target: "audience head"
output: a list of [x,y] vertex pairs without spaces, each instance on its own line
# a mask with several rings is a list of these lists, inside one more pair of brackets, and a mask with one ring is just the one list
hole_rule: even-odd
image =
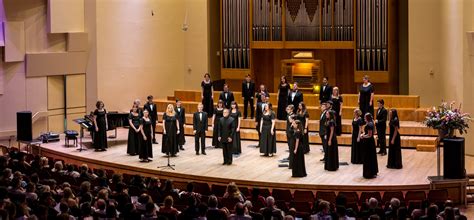
[[326,201],[325,202],[324,200],[320,202],[319,205],[319,210],[324,214],[329,214],[330,207],[330,203]]
[[267,207],[273,207],[275,204],[275,200],[272,196],[268,196],[266,199],[266,203]]
[[390,207],[393,209],[398,209],[400,206],[400,200],[397,198],[392,198],[390,202]]
[[57,172],[63,170],[63,165],[62,161],[59,160],[55,162],[54,167],[55,168],[53,168],[55,172]]
[[155,204],[151,202],[147,202],[149,203],[146,203],[146,208],[145,206],[146,213],[155,213],[156,209]]
[[241,202],[237,202],[235,206],[235,209],[236,215],[241,216],[245,215],[245,210],[244,206]]
[[164,200],[164,206],[167,208],[171,208],[173,205],[173,201],[174,203],[172,196],[167,196]]
[[218,204],[218,200],[216,196],[214,195],[210,195],[212,196],[209,196],[208,202],[208,206],[211,208],[217,208]]
[[342,218],[346,216],[346,208],[343,206],[337,206],[336,208],[337,216],[340,218]]
[[368,204],[370,208],[376,208],[378,205],[378,200],[372,197],[372,198],[369,199]]

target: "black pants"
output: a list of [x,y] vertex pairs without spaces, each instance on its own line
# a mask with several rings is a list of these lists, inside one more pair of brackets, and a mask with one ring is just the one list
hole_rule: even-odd
[[322,135],[324,136],[321,136],[322,143],[324,154],[324,158],[326,161],[327,157],[328,143],[326,135]]
[[[195,135],[195,150],[198,154],[199,150],[199,145],[201,145],[201,152],[204,153],[205,153],[205,140],[206,136],[205,131],[197,131]],[[199,143],[200,141],[201,143],[201,144]]]
[[156,142],[155,136],[156,122],[157,121],[152,121],[152,138],[153,136],[152,141],[153,143]]
[[380,146],[380,152],[382,153],[386,153],[386,126],[382,125],[384,124],[380,124],[376,126],[377,132],[377,144],[379,148]]
[[257,148],[259,145],[259,143],[261,138],[259,137],[261,137],[260,128],[260,122],[261,121],[257,122],[256,131],[257,129],[258,136],[258,140],[259,140],[257,144]]
[[250,117],[253,118],[254,116],[254,99],[248,99],[244,98],[244,118],[247,118],[248,108],[249,103],[250,103],[251,115]]
[[224,163],[227,164],[232,164],[232,149],[233,145],[232,142],[224,142],[226,143],[221,143],[221,145],[223,149],[223,153]]

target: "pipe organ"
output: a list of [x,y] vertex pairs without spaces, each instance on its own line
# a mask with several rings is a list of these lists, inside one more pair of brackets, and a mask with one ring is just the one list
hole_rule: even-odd
[[[384,92],[394,94],[398,93],[398,75],[397,10],[396,0],[220,0],[221,6],[221,43],[222,51],[221,78],[240,80],[248,73],[253,74],[259,83],[270,84],[270,90],[277,87],[279,75],[284,75],[281,71],[281,60],[291,59],[291,52],[307,50],[315,54],[315,59],[325,63],[323,73],[334,75],[332,82],[340,87],[345,86],[351,90],[346,92],[354,92],[363,75],[370,75],[372,83],[378,83],[392,86]],[[274,74],[278,75],[262,77],[266,74]]]

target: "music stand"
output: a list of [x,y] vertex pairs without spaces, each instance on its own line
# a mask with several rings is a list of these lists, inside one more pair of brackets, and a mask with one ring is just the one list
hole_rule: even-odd
[[88,150],[85,148],[83,148],[83,141],[82,141],[84,134],[83,130],[85,129],[89,129],[91,126],[88,122],[88,121],[83,118],[79,118],[79,119],[72,120],[76,123],[80,125],[79,143],[79,148],[77,150],[80,152]]

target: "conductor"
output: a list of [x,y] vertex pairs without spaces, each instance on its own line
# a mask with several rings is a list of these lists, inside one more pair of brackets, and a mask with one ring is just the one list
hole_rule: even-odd
[[235,131],[235,124],[233,123],[234,119],[231,117],[229,117],[229,109],[224,109],[223,116],[220,120],[219,122],[218,131],[218,139],[221,144],[223,151],[224,162],[223,165],[231,165],[232,163],[232,141],[233,134]]

